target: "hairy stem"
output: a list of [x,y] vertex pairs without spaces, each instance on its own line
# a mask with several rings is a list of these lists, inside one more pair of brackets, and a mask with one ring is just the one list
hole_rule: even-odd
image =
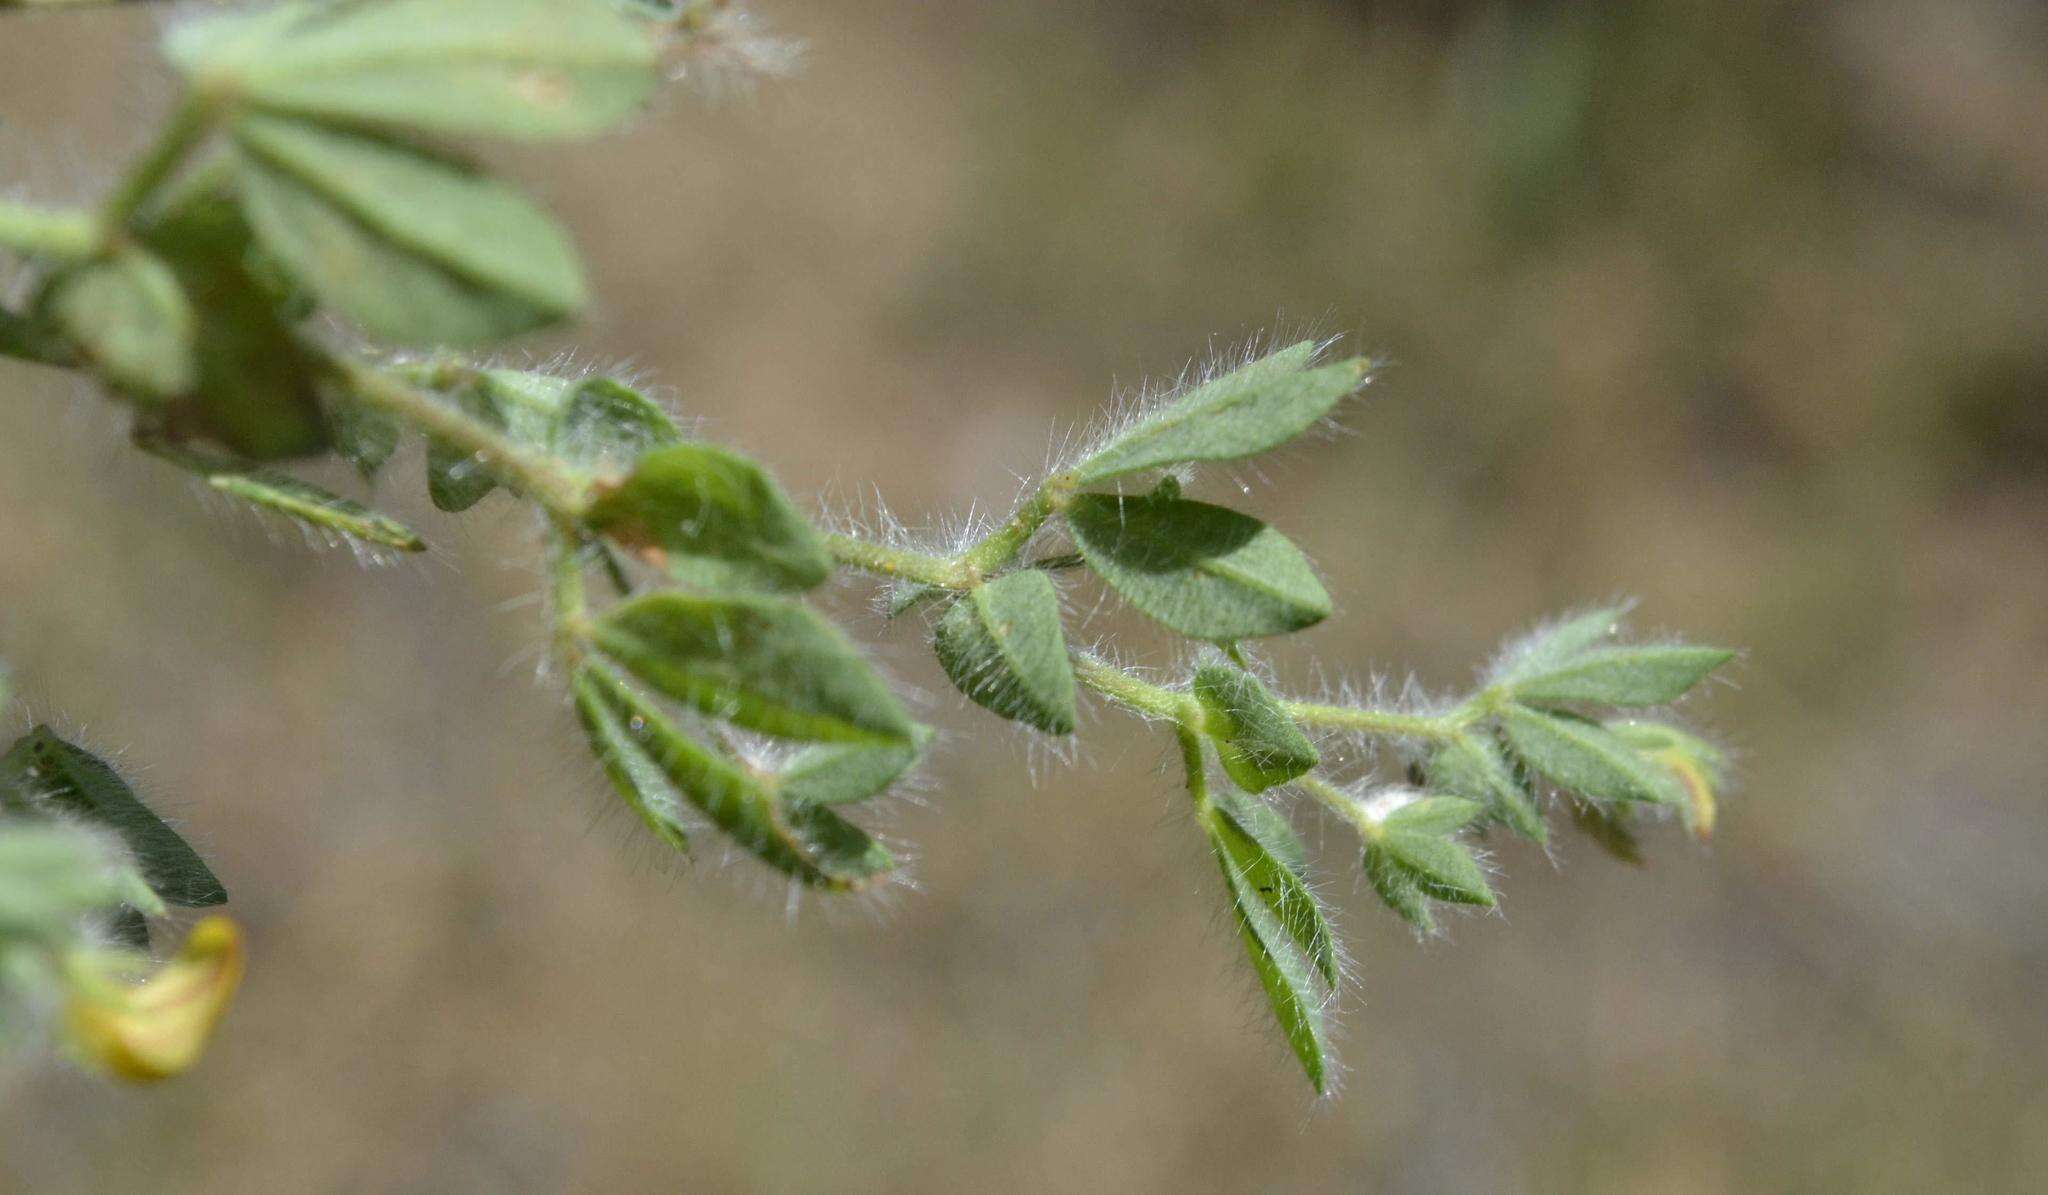
[[388,371],[352,359],[340,353],[316,348],[327,366],[355,399],[446,445],[472,454],[502,482],[533,499],[554,515],[574,518],[588,506],[591,482],[547,454],[533,450],[426,389]]
[[957,561],[935,555],[898,548],[843,534],[830,534],[825,537],[828,550],[839,564],[876,575],[954,590],[973,588],[974,580]]
[[1306,725],[1328,729],[1354,731],[1374,735],[1417,738],[1432,741],[1446,741],[1456,736],[1462,727],[1476,719],[1477,711],[1465,705],[1441,715],[1428,715],[1299,701],[1288,701],[1283,703],[1290,716]]

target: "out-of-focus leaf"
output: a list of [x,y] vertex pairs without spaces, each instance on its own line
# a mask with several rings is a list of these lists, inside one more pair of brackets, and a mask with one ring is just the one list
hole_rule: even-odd
[[367,543],[409,552],[425,551],[425,543],[408,527],[360,504],[280,471],[161,446],[151,448],[152,453],[204,478],[210,488],[263,509],[278,513],[311,527]]
[[863,831],[820,805],[785,806],[778,801],[770,780],[686,736],[657,708],[604,668],[590,667],[581,674],[585,692],[609,709],[609,724],[635,747],[638,755],[665,775],[667,783],[744,848],[764,862],[810,885],[836,889],[857,888],[894,868],[894,862],[886,850]]
[[1486,803],[1493,815],[1518,833],[1540,843],[1547,840],[1547,829],[1540,810],[1490,737],[1475,733],[1462,733],[1437,749],[1426,762],[1424,776],[1432,790],[1470,798]]
[[1723,780],[1726,763],[1723,753],[1713,744],[1668,723],[1635,719],[1617,719],[1605,723],[1606,729],[1668,771],[1682,787],[1686,800],[1683,809],[1688,828],[1703,841],[1710,838],[1717,820],[1718,790]]
[[1194,638],[1225,642],[1298,630],[1321,620],[1332,611],[1329,596],[1301,551],[1282,535],[1254,518],[1217,506],[1166,496],[1128,497],[1084,493],[1073,498],[1066,511],[1067,523],[1087,564],[1127,601],[1167,627]]
[[1509,687],[1514,698],[1527,705],[1546,706],[1589,703],[1619,706],[1652,706],[1674,701],[1735,654],[1723,649],[1677,645],[1634,645],[1591,648],[1556,664],[1524,674]]
[[1027,569],[1006,574],[979,586],[957,600],[934,627],[934,645],[939,661],[954,685],[972,700],[1002,717],[1023,722],[1053,736],[1072,734],[1076,724],[1075,682],[1067,655],[1057,592],[1044,572]]
[[19,739],[0,760],[0,786],[29,794],[36,810],[62,812],[110,829],[124,842],[149,887],[167,903],[189,907],[216,905],[228,899],[224,887],[191,847],[136,797],[127,784],[104,761],[58,737],[46,727],[38,726]]
[[588,525],[626,546],[636,548],[685,581],[705,587],[801,590],[820,584],[831,574],[832,561],[822,539],[760,466],[729,450],[703,443],[674,443],[645,453],[625,481],[603,490],[584,516]]
[[1307,430],[1364,382],[1371,368],[1368,360],[1354,359],[1310,369],[1315,344],[1305,340],[1194,387],[1178,399],[1154,411],[1077,466],[1076,479],[1080,485],[1094,485],[1139,471],[1193,462],[1239,458],[1272,449]]
[[1215,729],[1219,757],[1228,776],[1248,793],[1257,793],[1305,774],[1320,762],[1319,754],[1261,679],[1231,664],[1212,662],[1197,668],[1192,687],[1197,699],[1220,726]]
[[913,742],[913,725],[885,684],[840,632],[803,606],[787,599],[756,595],[700,596],[660,591],[627,600],[594,622],[591,635],[597,647],[657,690],[706,713],[764,733],[807,739],[904,745]]
[[167,264],[193,302],[196,315],[195,340],[196,386],[176,420],[201,430],[242,457],[256,461],[316,454],[330,442],[319,404],[312,361],[291,330],[287,296],[258,267],[253,233],[233,198],[219,190],[201,188],[181,196],[140,230],[140,238]]
[[1600,725],[1571,715],[1511,706],[1503,713],[1501,725],[1510,748],[1528,769],[1564,789],[1593,799],[1678,804],[1683,801],[1674,779],[1647,761],[1637,750]]
[[663,842],[681,854],[689,851],[689,839],[682,812],[686,800],[619,713],[616,704],[607,696],[608,683],[587,664],[571,679],[571,690],[577,714],[591,749],[614,788],[646,826]]
[[[12,936],[43,940],[72,933],[82,916],[121,905],[129,893],[121,872],[125,865],[112,841],[82,828],[48,820],[14,817],[0,819],[0,938]],[[0,791],[7,784],[0,778]]]
[[401,433],[400,426],[388,416],[343,397],[331,397],[327,405],[330,434],[335,450],[366,479],[374,477],[396,452]]
[[[496,489],[497,482],[484,461],[474,454],[436,439],[429,439],[425,461],[425,474],[430,501],[438,509],[456,514],[470,509]],[[448,399],[472,419],[499,430],[506,430],[507,419],[491,389],[480,379],[449,393]]]
[[642,103],[658,79],[657,49],[649,30],[603,0],[360,0],[354,3],[291,3],[271,9],[221,15],[179,26],[167,40],[167,53],[199,90],[246,105],[343,122],[404,126],[439,132],[538,138],[586,135],[616,124]]
[[1644,862],[1641,845],[1633,825],[1633,806],[1619,805],[1601,805],[1589,802],[1568,801],[1574,825],[1604,852],[1616,860],[1632,866],[1642,866]]
[[577,461],[601,466],[626,467],[650,450],[679,442],[683,436],[662,405],[621,382],[607,378],[590,378],[575,386],[562,407],[551,436],[556,451]]
[[510,186],[418,146],[296,120],[249,115],[234,125],[238,187],[261,243],[321,302],[354,320],[375,336],[397,343],[458,346],[494,342],[574,313],[586,299],[582,274],[568,240],[556,225]]
[[54,276],[41,299],[53,322],[78,346],[88,364],[112,385],[141,400],[162,401],[188,393],[197,382],[198,366],[195,354],[196,318],[191,303],[171,269],[154,254],[129,246],[106,258],[69,269]]

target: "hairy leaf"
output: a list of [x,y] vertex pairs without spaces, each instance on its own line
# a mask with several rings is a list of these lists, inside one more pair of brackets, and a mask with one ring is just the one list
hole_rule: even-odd
[[1539,628],[1513,645],[1494,672],[1494,681],[1512,683],[1549,670],[1591,649],[1607,643],[1619,630],[1629,607],[1623,604],[1596,608]]
[[603,491],[585,515],[587,524],[626,546],[637,548],[685,580],[708,587],[801,590],[820,584],[831,574],[831,559],[821,538],[768,475],[751,460],[722,448],[702,443],[674,443],[646,453],[626,480]]
[[608,378],[589,378],[575,387],[561,407],[550,437],[557,452],[581,462],[609,466],[627,466],[649,450],[679,442],[683,437],[667,412],[656,402],[621,382]]
[[661,692],[701,711],[765,733],[805,739],[906,744],[913,742],[913,725],[884,683],[837,630],[802,605],[786,599],[757,595],[698,596],[660,591],[627,600],[593,623],[592,639],[601,650]]
[[330,443],[329,429],[322,417],[311,358],[293,334],[286,309],[291,300],[260,267],[254,235],[240,208],[222,190],[201,188],[181,196],[143,228],[139,236],[168,265],[194,303],[196,382],[192,395],[181,404],[180,422],[199,428],[244,459],[271,460],[315,454]]
[[770,784],[746,766],[687,737],[657,708],[604,668],[590,667],[580,675],[579,701],[585,692],[609,712],[608,727],[622,735],[642,759],[658,770],[673,788],[739,844],[766,863],[806,883],[834,889],[856,888],[895,867],[889,853],[866,833],[822,806],[786,807],[779,803]]
[[641,104],[658,79],[656,47],[648,29],[631,21],[605,0],[361,0],[352,4],[298,3],[189,23],[173,31],[166,52],[201,90],[259,108],[348,122],[406,126],[437,132],[541,138],[585,135],[616,124]]
[[881,793],[918,763],[934,735],[929,727],[915,726],[911,745],[879,745],[828,743],[806,747],[779,772],[776,788],[785,805],[840,805],[862,801]]
[[1548,667],[1527,673],[1512,683],[1511,692],[1516,700],[1534,706],[1591,703],[1619,706],[1650,706],[1675,701],[1711,672],[1732,658],[1734,653],[1723,649],[1674,645],[1642,645],[1592,648]]
[[1511,749],[1527,768],[1562,788],[1594,799],[1679,804],[1682,798],[1673,779],[1645,759],[1636,749],[1600,725],[1574,716],[1511,706],[1502,714],[1502,728]]
[[1540,843],[1547,840],[1547,828],[1540,810],[1490,737],[1476,733],[1462,733],[1437,749],[1426,762],[1424,772],[1428,785],[1435,790],[1479,800],[1488,806],[1492,814],[1518,833]]
[[112,385],[137,398],[160,401],[188,393],[199,376],[194,344],[197,321],[193,308],[172,270],[154,255],[131,246],[107,258],[64,271],[54,276],[41,300],[55,324],[74,341],[90,366]]
[[1312,342],[1302,341],[1200,385],[1167,406],[1157,410],[1084,461],[1075,471],[1078,484],[1093,485],[1135,472],[1191,462],[1239,458],[1272,449],[1307,430],[1365,381],[1371,366],[1365,359],[1348,360],[1317,368],[1307,368],[1315,350]]
[[1192,685],[1194,695],[1218,725],[1214,734],[1223,768],[1236,784],[1251,794],[1294,779],[1317,766],[1321,756],[1260,678],[1228,663],[1212,662],[1197,668]]
[[46,820],[0,819],[0,937],[48,938],[69,935],[82,917],[120,905],[132,893],[133,885],[123,876],[125,865],[111,843],[81,828]]
[[1322,995],[1317,986],[1318,973],[1334,975],[1334,965],[1328,961],[1329,933],[1315,902],[1292,870],[1265,849],[1220,808],[1207,822],[1211,842],[1231,896],[1232,906],[1246,950],[1277,1021],[1311,1083],[1321,1092],[1326,1080],[1329,1053]]
[[1677,780],[1685,795],[1684,815],[1689,828],[1703,841],[1711,836],[1717,817],[1717,790],[1723,779],[1726,758],[1713,744],[1668,723],[1631,719],[1619,719],[1604,723],[1606,729],[1665,769]]
[[612,785],[638,817],[662,842],[680,853],[689,851],[689,839],[682,812],[686,799],[631,728],[610,694],[613,684],[594,667],[586,664],[571,678],[571,690],[576,710],[592,751]]
[[359,503],[279,471],[162,446],[153,446],[149,451],[202,477],[212,489],[319,529],[369,543],[409,552],[425,551],[425,543],[410,528]]
[[1310,958],[1325,983],[1334,987],[1338,980],[1335,939],[1319,902],[1308,888],[1305,854],[1301,841],[1284,816],[1263,801],[1245,794],[1219,794],[1213,803],[1223,826],[1214,832],[1225,853],[1238,868],[1242,877],[1266,904],[1298,948]]
[[1331,613],[1330,598],[1305,557],[1287,538],[1254,518],[1218,506],[1166,496],[1128,497],[1084,493],[1073,498],[1065,513],[1069,527],[1086,563],[1126,600],[1167,627],[1194,638],[1225,641],[1290,632],[1314,624]]
[[1006,574],[979,586],[956,601],[934,627],[934,646],[940,663],[956,687],[970,699],[1005,718],[1020,721],[1051,735],[1069,735],[1076,727],[1076,688],[1062,629],[1058,595],[1050,579],[1042,571],[1027,569]]
[[47,728],[39,725],[18,740],[0,761],[0,785],[28,795],[36,810],[62,812],[108,828],[122,839],[151,889],[167,903],[190,907],[220,904],[228,898],[224,887],[183,838],[149,810],[112,768],[93,755],[61,739]]
[[554,223],[509,186],[417,146],[289,119],[249,116],[235,124],[238,183],[254,229],[283,266],[321,301],[381,338],[405,344],[462,345],[493,342],[551,321],[581,308],[585,298],[582,273],[567,239]]
[[1496,901],[1484,873],[1467,848],[1450,836],[1484,812],[1482,803],[1454,797],[1426,797],[1413,801],[1389,814],[1377,830],[1365,838],[1364,865],[1367,878],[1384,902],[1419,930],[1431,933],[1435,927],[1428,903],[1435,900],[1492,908]]
[[329,432],[336,452],[366,479],[374,477],[396,452],[401,433],[400,425],[387,415],[344,397],[330,396],[327,402]]

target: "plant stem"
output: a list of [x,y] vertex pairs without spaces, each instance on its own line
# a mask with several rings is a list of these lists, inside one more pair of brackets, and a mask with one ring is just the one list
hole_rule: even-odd
[[1379,838],[1382,833],[1380,826],[1365,815],[1358,802],[1338,788],[1315,774],[1311,773],[1297,778],[1294,784],[1355,828],[1369,840]]
[[889,546],[843,534],[830,534],[825,537],[828,550],[839,564],[881,576],[954,590],[971,589],[975,582],[957,561],[934,555]]
[[99,220],[102,237],[116,236],[196,147],[210,134],[215,124],[212,106],[189,94],[181,103],[153,146],[130,171],[102,207]]
[[1075,651],[1070,657],[1077,682],[1145,716],[1172,719],[1179,725],[1199,720],[1199,712],[1192,708],[1194,704],[1186,695],[1145,680],[1095,656]]
[[1443,715],[1423,715],[1299,701],[1288,701],[1283,703],[1290,716],[1307,725],[1330,729],[1355,731],[1378,735],[1416,738],[1432,741],[1444,741],[1453,737],[1474,718],[1464,706]]
[[557,517],[550,530],[549,541],[550,600],[555,623],[555,645],[566,666],[573,668],[581,659],[588,630],[587,604],[582,551],[574,524]]
[[1073,492],[1074,484],[1069,475],[1060,474],[1046,480],[1026,502],[1022,504],[1006,523],[972,546],[959,557],[959,563],[977,577],[1007,564],[1016,557],[1052,514],[1063,507]]
[[386,371],[315,346],[316,351],[357,400],[380,410],[433,439],[473,455],[502,482],[534,499],[554,515],[575,518],[588,506],[590,481],[542,452],[535,451],[434,394]]
[[52,209],[0,200],[0,245],[30,256],[68,262],[90,259],[100,248],[99,226],[90,212],[80,209]]

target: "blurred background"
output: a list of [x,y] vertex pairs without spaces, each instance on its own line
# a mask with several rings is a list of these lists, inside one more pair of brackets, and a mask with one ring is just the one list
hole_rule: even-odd
[[[1100,709],[1070,764],[950,697],[913,621],[885,626],[852,581],[827,599],[951,735],[918,797],[886,808],[882,828],[915,846],[915,888],[848,904],[799,899],[743,863],[665,867],[608,802],[557,692],[534,678],[542,627],[530,526],[503,497],[456,521],[427,508],[413,456],[376,493],[434,541],[426,559],[374,570],[203,500],[183,477],[126,449],[112,409],[63,376],[0,363],[0,648],[34,709],[120,758],[211,857],[254,941],[244,994],[199,1071],[158,1090],[115,1089],[43,1062],[0,1083],[0,1190],[32,1192],[905,1191],[2042,1191],[2048,1173],[2048,251],[2048,8],[2015,0],[1581,4],[1055,0],[1044,4],[770,1],[763,15],[809,48],[799,75],[710,106],[680,88],[625,137],[498,159],[564,213],[588,253],[601,305],[588,325],[533,344],[641,366],[714,435],[771,460],[788,486],[838,510],[885,502],[914,526],[1004,507],[1054,442],[1124,388],[1273,329],[1335,332],[1396,362],[1335,438],[1204,477],[1198,491],[1269,517],[1318,558],[1341,612],[1274,653],[1290,682],[1385,671],[1445,692],[1536,616],[1632,593],[1639,627],[1748,649],[1732,678],[1686,708],[1737,750],[1743,778],[1710,848],[1664,827],[1637,870],[1563,831],[1553,853],[1501,843],[1503,916],[1453,918],[1449,938],[1419,944],[1370,898],[1344,835],[1305,819],[1359,973],[1342,1009],[1346,1093],[1315,1103],[1259,1003],[1160,737]],[[174,95],[152,49],[160,11],[0,16],[0,180],[52,201],[94,194]],[[1086,625],[1168,662],[1161,640],[1107,609]]]

